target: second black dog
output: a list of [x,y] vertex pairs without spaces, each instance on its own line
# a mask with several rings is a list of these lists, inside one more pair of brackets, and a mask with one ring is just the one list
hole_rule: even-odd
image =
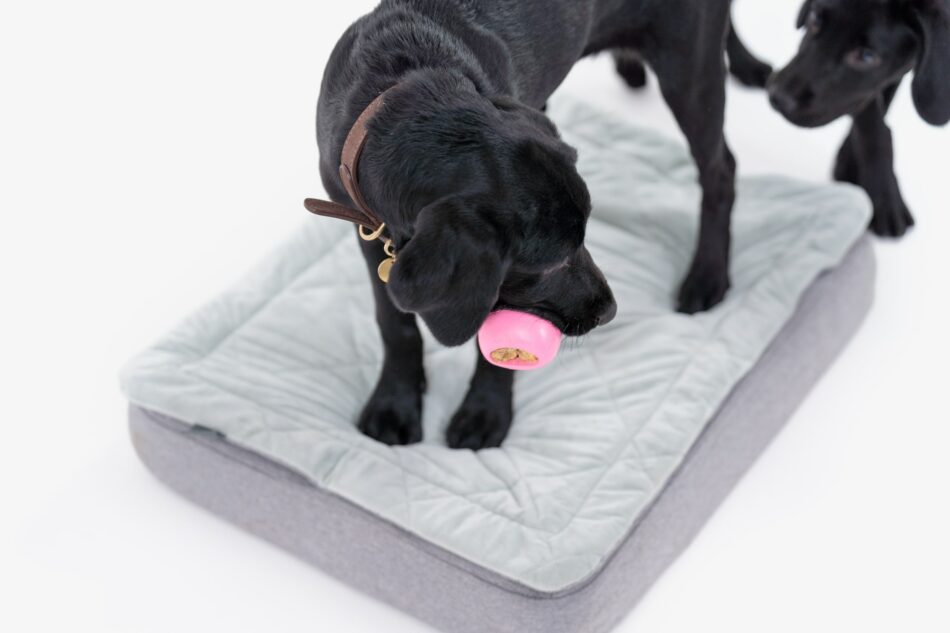
[[912,93],[917,111],[926,122],[940,126],[950,121],[950,0],[807,0],[798,18],[798,28],[806,27],[806,34],[796,57],[772,79],[769,88],[772,105],[791,122],[804,127],[822,126],[844,115],[853,116],[852,128],[839,153],[834,171],[834,179],[859,185],[867,191],[875,208],[870,229],[880,236],[900,237],[915,223],[903,198],[894,172],[892,134],[884,118],[904,76],[914,70]]

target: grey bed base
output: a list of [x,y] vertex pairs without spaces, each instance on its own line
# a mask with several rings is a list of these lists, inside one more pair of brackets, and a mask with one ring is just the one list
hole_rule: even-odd
[[872,302],[875,271],[873,252],[867,239],[862,239],[838,268],[821,276],[804,295],[795,313],[752,371],[740,382],[702,434],[671,481],[601,569],[584,585],[559,593],[538,592],[494,574],[433,545],[332,494],[322,491],[282,466],[232,444],[214,432],[188,425],[135,406],[129,408],[132,439],[143,462],[160,480],[195,503],[306,560],[335,577],[448,633],[598,633],[612,630],[689,543],[740,478],[767,446],[859,327]]

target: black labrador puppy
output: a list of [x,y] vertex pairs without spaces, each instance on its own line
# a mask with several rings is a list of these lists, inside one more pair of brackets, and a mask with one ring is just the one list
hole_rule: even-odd
[[[414,315],[419,315],[442,344],[459,345],[473,337],[488,314],[501,306],[524,310],[549,319],[568,336],[581,335],[610,320],[617,310],[610,289],[583,244],[590,203],[587,188],[575,169],[575,155],[540,109],[580,58],[605,50],[633,51],[655,70],[662,92],[689,141],[703,191],[700,230],[695,258],[679,293],[679,310],[690,314],[719,304],[729,287],[730,217],[734,199],[735,162],[723,136],[725,89],[724,49],[729,31],[730,0],[383,0],[376,10],[351,25],[334,49],[324,75],[317,116],[321,176],[326,189],[335,202],[353,206],[340,177],[341,150],[355,121],[380,94],[388,90],[385,102],[372,119],[357,175],[365,202],[384,222],[398,254],[387,285],[377,278],[376,268],[385,257],[377,242],[362,243],[371,278],[385,358],[378,384],[359,418],[360,430],[390,445],[420,441],[424,381],[422,341]],[[511,424],[513,372],[490,365],[479,356],[468,392],[449,424],[446,441],[450,447],[477,449],[501,444]]]
[[880,236],[901,237],[915,222],[903,199],[893,168],[893,148],[891,131],[885,122],[885,115],[904,76],[913,69],[912,95],[918,113],[928,123],[942,127],[950,118],[950,0],[807,0],[801,10],[797,25],[807,29],[799,54],[770,81],[769,91],[772,105],[794,124],[806,127],[822,126],[844,115],[853,116],[853,127],[839,152],[834,170],[834,179],[859,185],[870,195],[874,208],[871,230]]

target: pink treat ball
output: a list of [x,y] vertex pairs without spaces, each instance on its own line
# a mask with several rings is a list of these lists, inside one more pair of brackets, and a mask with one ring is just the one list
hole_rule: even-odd
[[541,368],[550,363],[555,357],[560,347],[562,336],[560,330],[548,321],[531,314],[510,310],[500,310],[490,314],[480,329],[478,335],[479,348],[486,360],[497,366],[514,370],[528,370]]

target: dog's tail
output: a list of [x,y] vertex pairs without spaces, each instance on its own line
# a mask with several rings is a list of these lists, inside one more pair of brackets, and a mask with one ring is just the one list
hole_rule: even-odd
[[[730,73],[742,84],[751,87],[764,88],[773,71],[772,66],[761,60],[751,53],[739,37],[730,19],[728,38],[726,44],[726,54],[728,58]],[[638,89],[644,87],[647,82],[647,75],[644,63],[636,52],[628,49],[615,49],[612,53],[614,58],[615,66],[618,73],[631,88]]]
[[732,21],[730,20],[726,50],[729,63],[729,72],[741,83],[750,87],[764,88],[773,71],[772,66],[756,57],[745,45],[739,37]]

